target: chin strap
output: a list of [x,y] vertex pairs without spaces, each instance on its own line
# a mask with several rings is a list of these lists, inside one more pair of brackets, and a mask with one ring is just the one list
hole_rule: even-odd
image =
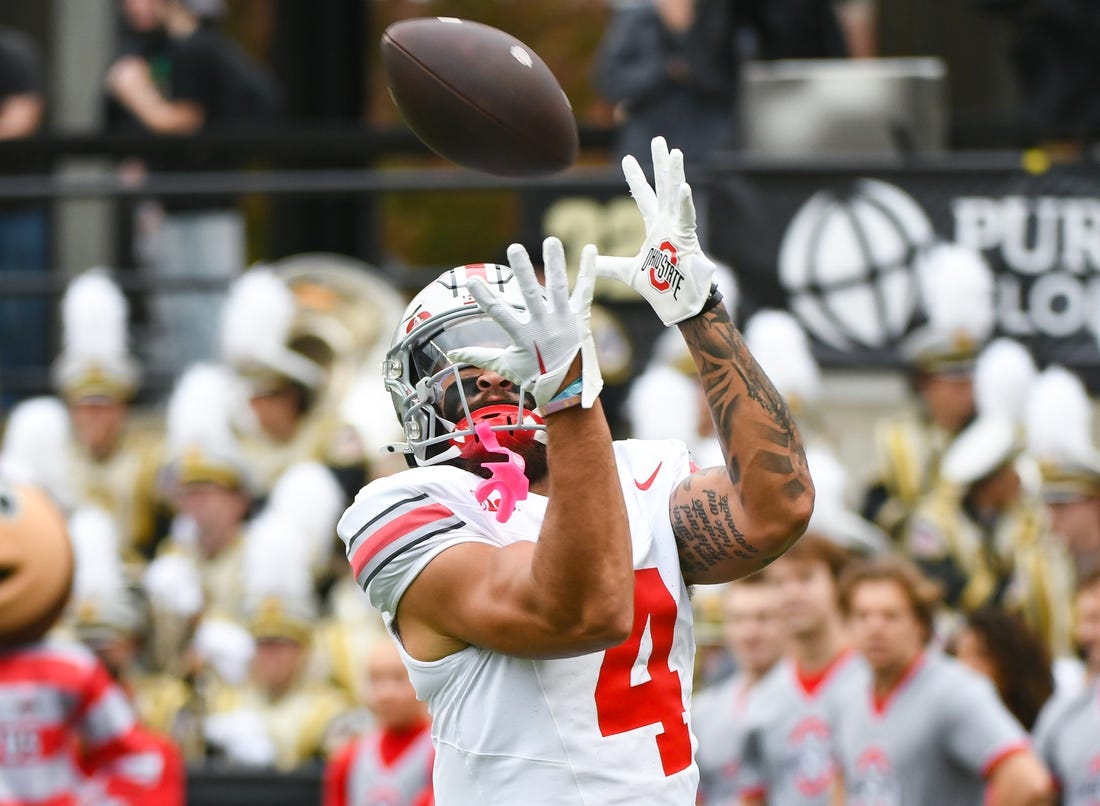
[[475,496],[479,503],[484,503],[491,494],[498,492],[500,499],[496,512],[497,522],[506,522],[512,515],[516,502],[527,498],[529,489],[529,481],[524,473],[525,461],[522,456],[500,445],[496,435],[493,431],[491,421],[484,420],[475,426],[474,431],[481,443],[488,452],[506,455],[506,460],[502,462],[483,462],[481,466],[491,472],[491,478],[483,480],[476,489]]

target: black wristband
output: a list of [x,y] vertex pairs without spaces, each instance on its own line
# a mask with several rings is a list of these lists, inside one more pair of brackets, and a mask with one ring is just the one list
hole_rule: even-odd
[[708,312],[723,302],[723,296],[716,283],[712,283],[710,294],[700,311],[695,315],[700,316]]

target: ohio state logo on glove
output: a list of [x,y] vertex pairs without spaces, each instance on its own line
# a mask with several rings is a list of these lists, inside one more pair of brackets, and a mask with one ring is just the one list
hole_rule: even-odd
[[671,290],[673,298],[677,299],[684,280],[684,274],[677,269],[677,249],[670,241],[664,240],[658,245],[650,248],[643,264],[642,271],[648,272],[650,285],[659,292],[664,293]]

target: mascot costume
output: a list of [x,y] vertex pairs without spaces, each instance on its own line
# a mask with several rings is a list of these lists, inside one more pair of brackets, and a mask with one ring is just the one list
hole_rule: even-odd
[[0,804],[67,806],[71,804],[124,804],[181,803],[158,789],[164,780],[163,758],[150,749],[127,698],[95,656],[82,645],[47,635],[68,603],[74,570],[74,555],[63,515],[41,489],[0,479]]

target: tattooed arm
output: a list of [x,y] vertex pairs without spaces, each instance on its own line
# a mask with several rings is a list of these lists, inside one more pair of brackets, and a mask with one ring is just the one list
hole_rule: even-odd
[[651,140],[654,186],[650,185],[638,161],[629,155],[623,159],[623,172],[645,225],[647,237],[635,258],[597,257],[597,272],[625,283],[645,298],[666,326],[678,325],[695,361],[723,452],[726,466],[698,471],[678,486],[670,495],[670,517],[678,545],[681,567],[687,583],[714,583],[739,578],[761,568],[784,551],[805,529],[813,507],[813,488],[798,432],[786,405],[749,352],[722,305],[708,305],[716,266],[703,252],[696,233],[696,216],[691,190],[685,179],[682,152],[670,149],[662,136]]
[[773,561],[802,534],[812,513],[814,493],[798,429],[786,404],[748,350],[722,304],[679,324],[697,367],[726,465],[697,471],[676,487],[670,498],[670,514],[684,577],[689,584],[722,582],[748,575]]

